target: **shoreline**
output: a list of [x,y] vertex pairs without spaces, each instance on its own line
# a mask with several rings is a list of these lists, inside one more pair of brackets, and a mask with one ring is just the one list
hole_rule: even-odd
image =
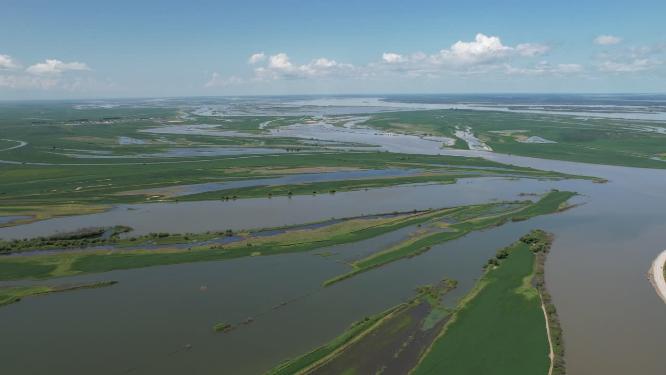
[[666,303],[666,278],[664,274],[664,269],[666,261],[666,250],[664,250],[656,257],[652,264],[648,273],[648,277],[658,296]]

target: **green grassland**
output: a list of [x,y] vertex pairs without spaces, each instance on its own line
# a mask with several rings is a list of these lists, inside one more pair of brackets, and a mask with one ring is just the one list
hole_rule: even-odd
[[[352,168],[361,169],[420,168],[424,170],[424,175],[411,178],[386,178],[369,181],[364,179],[291,186],[249,188],[242,191],[205,193],[181,198],[189,200],[219,199],[223,196],[254,197],[287,194],[310,194],[314,191],[327,192],[338,190],[387,186],[418,182],[452,182],[457,177],[489,176],[506,174],[536,178],[562,178],[571,176],[526,168],[512,167],[476,158],[462,158],[438,156],[405,155],[374,152],[322,153],[309,154],[290,154],[231,157],[226,157],[188,162],[182,161],[156,166],[149,164],[58,166],[19,165],[0,165],[0,178],[4,182],[0,187],[0,215],[31,215],[38,219],[71,214],[100,211],[115,203],[141,203],[154,200],[144,194],[126,195],[128,191],[199,183],[231,181],[284,175],[302,168]],[[471,174],[462,175],[466,171]]]
[[467,374],[530,375],[547,374],[550,366],[548,336],[546,330],[546,323],[538,290],[533,285],[536,266],[536,252],[542,251],[542,247],[520,241],[497,253],[497,257],[491,261],[484,276],[480,279],[475,288],[461,303],[453,317],[444,328],[440,336],[426,353],[421,362],[413,371],[414,375],[431,374]]
[[[300,139],[262,136],[268,131],[258,127],[268,122],[274,127],[307,120],[308,116],[233,116],[215,117],[194,115],[177,106],[124,106],[104,109],[96,108],[74,109],[73,102],[36,103],[0,103],[0,133],[5,140],[0,140],[0,215],[24,215],[32,217],[21,222],[59,216],[102,211],[117,203],[137,203],[175,199],[125,193],[144,189],[173,187],[180,185],[273,177],[297,172],[297,168],[345,168],[364,169],[415,168],[424,170],[422,174],[413,177],[364,179],[319,183],[238,189],[230,191],[196,194],[179,198],[183,200],[204,200],[235,196],[239,198],[328,192],[426,182],[449,183],[460,177],[507,175],[540,178],[568,178],[572,176],[500,164],[477,158],[395,154],[383,152],[331,150]],[[151,155],[175,149],[213,147],[275,148],[294,152],[265,155],[256,154],[248,155],[160,157]],[[163,126],[197,125],[202,123],[224,130],[242,132],[248,135],[238,137],[186,134],[158,134],[146,132],[147,129]],[[439,111],[414,112],[375,115],[370,123],[381,128],[395,123],[386,116],[397,116],[406,121],[416,115],[415,126],[426,126]],[[121,143],[120,137],[129,137],[140,142]],[[19,145],[18,141],[28,143],[23,147],[7,149]]]
[[[603,164],[653,168],[666,168],[666,162],[652,158],[663,159],[666,152],[666,134],[646,131],[645,127],[662,126],[663,124],[645,121],[592,118],[581,119],[574,116],[463,110],[437,110],[435,111],[418,111],[391,113],[374,115],[366,124],[381,129],[405,133],[443,135],[455,138],[453,134],[457,127],[471,127],[476,136],[487,143],[496,152],[542,158]],[[521,143],[516,139],[537,136],[556,142],[551,144]],[[466,148],[464,142],[458,140],[455,147]]]

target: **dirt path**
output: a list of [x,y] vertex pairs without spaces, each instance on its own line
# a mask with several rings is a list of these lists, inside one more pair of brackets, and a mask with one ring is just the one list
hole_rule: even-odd
[[664,266],[666,262],[666,250],[662,251],[653,262],[648,273],[648,276],[657,293],[666,304],[666,279],[664,273]]
[[542,301],[541,307],[543,311],[546,325],[547,335],[549,346],[549,353],[550,365],[548,373],[548,375],[552,375],[554,366],[554,362],[555,356],[552,343],[550,328],[548,314],[547,314],[545,306],[543,302],[543,299],[540,294],[540,297]]

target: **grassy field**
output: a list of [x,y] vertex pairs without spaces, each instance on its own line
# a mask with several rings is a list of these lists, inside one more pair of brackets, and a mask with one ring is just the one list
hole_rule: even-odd
[[[374,115],[368,124],[381,129],[407,133],[441,135],[455,138],[454,132],[457,128],[470,127],[476,136],[497,152],[542,158],[592,163],[652,168],[666,168],[666,135],[650,130],[662,124],[647,121],[575,117],[559,115],[463,110],[438,110],[403,112]],[[527,139],[536,136],[556,143],[527,143]],[[456,147],[466,148],[464,142],[457,140]]]
[[364,179],[241,189],[200,194],[178,198],[184,200],[204,200],[235,196],[240,198],[265,197],[269,195],[310,194],[314,191],[326,192],[424,182],[451,182],[460,177],[511,175],[532,178],[565,178],[570,176],[524,168],[512,167],[475,158],[405,155],[373,152],[349,153],[330,153],[263,155],[250,157],[222,157],[213,159],[155,165],[145,164],[119,165],[49,166],[23,165],[0,165],[0,177],[4,183],[0,187],[0,215],[25,215],[37,219],[73,214],[99,211],[118,203],[139,203],[178,200],[137,193],[127,195],[128,191],[199,183],[220,182],[280,176],[303,171],[329,170],[333,168],[374,169],[399,168],[424,170],[421,176],[397,178]]
[[412,372],[416,375],[431,374],[460,374],[535,375],[548,373],[550,364],[548,339],[545,320],[538,291],[533,284],[536,266],[535,249],[522,240],[497,253],[497,258],[491,261],[485,274],[474,289],[463,301],[451,320],[444,328],[439,338],[426,353],[418,367]]
[[[169,197],[127,193],[145,189],[174,187],[180,185],[264,178],[337,169],[385,169],[390,168],[419,169],[424,172],[412,177],[362,179],[239,189],[198,194],[177,198],[181,200],[204,200],[235,196],[239,198],[321,193],[422,182],[451,182],[460,177],[509,175],[539,178],[567,178],[571,176],[500,164],[477,158],[394,154],[385,152],[331,149],[311,141],[270,135],[262,123],[275,127],[305,121],[308,116],[226,116],[222,118],[196,115],[177,106],[121,105],[116,108],[76,108],[73,102],[54,102],[47,105],[42,103],[0,103],[0,181],[0,215],[30,216],[19,223],[59,216],[102,211],[116,203],[141,203],[177,199]],[[163,157],[160,153],[193,149],[207,150],[239,147],[257,149],[269,148],[287,152],[265,155],[257,154],[204,156],[186,153],[177,157]],[[243,132],[247,136],[225,136],[213,134],[159,134],[146,131],[161,126],[198,126],[203,124],[213,131]],[[402,129],[419,132],[418,128],[437,119],[437,110],[389,114],[407,122],[413,116],[412,126]],[[372,124],[381,127],[392,127],[397,123],[383,115],[373,115]],[[331,116],[330,122],[342,121],[345,116]]]
[[384,251],[366,257],[351,264],[352,268],[350,272],[325,281],[323,285],[328,286],[369,270],[403,258],[415,256],[430,249],[434,245],[461,237],[472,231],[485,229],[494,226],[500,225],[509,220],[526,220],[535,216],[557,212],[565,207],[567,201],[576,193],[557,191],[552,191],[533,204],[522,204],[508,205],[499,210],[491,205],[470,206],[450,216],[457,221],[446,227],[446,231],[425,232]]

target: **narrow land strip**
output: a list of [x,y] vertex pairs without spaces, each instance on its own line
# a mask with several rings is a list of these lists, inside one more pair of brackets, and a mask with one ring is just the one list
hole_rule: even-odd
[[660,298],[666,303],[666,279],[664,273],[664,268],[666,261],[666,250],[665,250],[659,254],[652,264],[648,275],[651,282]]

